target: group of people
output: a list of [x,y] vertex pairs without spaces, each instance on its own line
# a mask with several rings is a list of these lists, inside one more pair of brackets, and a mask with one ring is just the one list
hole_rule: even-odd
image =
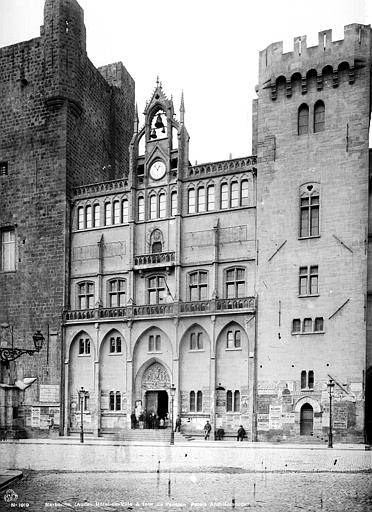
[[[209,424],[209,420],[208,419],[206,423],[204,426],[204,438],[205,440],[209,440],[210,434],[212,428],[210,422]],[[241,424],[237,432],[237,441],[243,441],[244,437],[246,437],[246,432],[243,426]],[[223,427],[219,427],[216,431],[216,439],[218,440],[222,440],[225,434]]]
[[[169,414],[167,413],[165,417],[160,417],[153,412],[147,412],[145,408],[137,415],[135,410],[131,415],[131,425],[132,429],[140,428],[151,429],[162,429],[169,426]],[[204,427],[204,439],[209,440],[212,427],[208,419]],[[241,424],[237,432],[237,441],[243,441],[244,437],[246,437],[246,431]],[[225,434],[224,429],[221,427],[217,428],[215,436],[217,440],[222,440]],[[174,432],[181,432],[181,417],[178,415],[175,421]]]
[[[131,415],[131,428],[134,429],[138,428],[151,429],[163,429],[169,426],[170,422],[169,416],[168,412],[165,417],[161,417],[153,412],[147,412],[145,408],[140,414],[136,414],[135,410]],[[181,419],[178,415],[175,422],[175,432],[180,431],[181,423]]]

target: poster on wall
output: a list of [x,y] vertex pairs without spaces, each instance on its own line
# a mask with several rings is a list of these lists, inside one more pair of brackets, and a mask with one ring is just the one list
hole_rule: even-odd
[[39,428],[40,426],[40,408],[38,407],[32,407],[31,410],[31,427],[35,428]]
[[257,429],[261,431],[268,431],[269,429],[269,415],[267,414],[258,414],[257,417]]
[[270,429],[281,429],[282,427],[282,406],[276,406],[270,405],[269,421],[269,425]]

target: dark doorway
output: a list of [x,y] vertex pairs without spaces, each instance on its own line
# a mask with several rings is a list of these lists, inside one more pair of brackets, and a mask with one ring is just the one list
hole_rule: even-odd
[[302,406],[300,414],[300,435],[312,435],[313,433],[313,409],[311,405],[307,403],[306,403]]
[[168,412],[168,394],[165,390],[158,391],[146,391],[146,410],[148,414],[154,413],[160,418],[166,419],[165,418]]

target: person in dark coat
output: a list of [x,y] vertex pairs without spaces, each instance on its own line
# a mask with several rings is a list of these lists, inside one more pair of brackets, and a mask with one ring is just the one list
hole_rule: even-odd
[[222,440],[224,435],[224,429],[221,427],[220,426],[217,430],[216,435],[217,440]]
[[131,417],[131,428],[134,429],[136,428],[136,422],[137,424],[136,416],[134,412],[132,412]]
[[178,415],[176,419],[175,426],[175,432],[180,432],[181,423],[181,419],[179,415]]
[[244,438],[246,434],[245,430],[241,424],[240,426],[237,433],[237,441],[243,441]]
[[211,426],[208,420],[207,421],[204,427],[205,440],[209,440],[209,438],[211,430]]

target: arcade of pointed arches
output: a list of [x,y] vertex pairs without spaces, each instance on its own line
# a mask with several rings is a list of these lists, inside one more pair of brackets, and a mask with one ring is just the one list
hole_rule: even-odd
[[[135,412],[136,404],[169,417],[170,405],[170,397],[169,390],[172,384],[176,385],[175,412],[196,415],[210,413],[210,400],[204,393],[210,386],[211,359],[216,351],[216,382],[226,382],[226,389],[240,396],[241,383],[247,381],[248,365],[241,364],[242,370],[232,375],[230,369],[232,364],[236,365],[241,357],[241,350],[248,352],[248,336],[241,324],[235,321],[229,321],[216,335],[215,350],[206,329],[196,322],[188,327],[180,337],[177,346],[173,345],[169,337],[164,330],[154,326],[148,328],[138,335],[130,352],[127,340],[118,329],[112,329],[98,342],[84,330],[74,334],[67,348],[67,356],[65,362],[67,387],[65,397],[66,401],[65,412],[71,432],[77,428],[79,420],[74,409],[74,403],[78,403],[77,392],[82,387],[89,392],[89,400],[84,411],[84,419],[90,422],[86,428],[94,430],[95,420],[99,430],[110,430],[110,425],[117,429],[127,428],[127,418]],[[81,339],[86,345],[88,340],[90,348],[89,353],[80,353]],[[231,335],[238,340],[236,347],[231,346]],[[238,413],[239,400],[236,398],[233,410]],[[229,395],[226,400],[230,405]]]

